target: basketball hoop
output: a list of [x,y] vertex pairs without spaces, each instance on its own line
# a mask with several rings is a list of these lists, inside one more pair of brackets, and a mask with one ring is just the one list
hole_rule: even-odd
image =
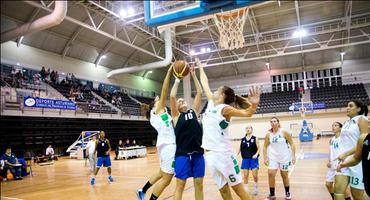
[[219,47],[222,48],[231,50],[236,49],[243,47],[245,40],[244,41],[243,31],[245,22],[249,9],[243,8],[235,11],[230,11],[223,13],[215,14],[214,18],[213,18],[216,25],[220,34],[219,41]]

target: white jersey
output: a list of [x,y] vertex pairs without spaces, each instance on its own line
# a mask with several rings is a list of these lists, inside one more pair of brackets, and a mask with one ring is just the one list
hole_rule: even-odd
[[357,144],[358,140],[360,136],[360,130],[358,124],[358,120],[361,118],[367,119],[366,117],[362,115],[358,115],[346,121],[343,126],[341,130],[341,134],[340,136],[341,140],[340,149],[340,153],[343,153],[348,151],[354,148]]
[[219,151],[223,152],[228,151],[233,151],[232,145],[229,137],[227,129],[229,125],[229,121],[228,123],[222,114],[223,108],[229,105],[224,104],[220,104],[215,107],[213,100],[209,100],[208,103],[207,108],[203,116],[202,121],[203,128],[202,147],[204,149],[214,151]]
[[340,153],[340,147],[339,149],[340,143],[340,137],[333,136],[333,137],[330,141],[330,153],[329,157],[331,166],[331,169],[336,169],[336,168],[338,164],[338,160],[336,160],[338,157]]
[[93,154],[95,152],[96,142],[97,141],[90,140],[87,145],[86,148],[88,148],[89,152],[89,154]]
[[155,114],[153,109],[152,111],[151,109],[150,121],[151,125],[156,129],[157,133],[158,133],[156,146],[158,147],[164,144],[176,144],[175,134],[172,122],[172,117],[168,114],[167,110],[163,113],[159,115]]
[[270,143],[268,149],[268,156],[269,160],[272,160],[281,163],[285,163],[290,161],[291,159],[291,151],[287,141],[284,136],[283,129],[279,128],[277,132],[275,133],[270,132],[269,135]]

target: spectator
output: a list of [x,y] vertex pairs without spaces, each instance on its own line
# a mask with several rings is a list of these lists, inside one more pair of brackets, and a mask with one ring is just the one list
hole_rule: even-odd
[[66,81],[69,85],[71,82],[71,75],[69,72],[66,77]]
[[45,80],[46,76],[46,71],[44,66],[43,65],[41,72],[40,70],[41,79],[44,80]]
[[138,146],[136,143],[136,142],[135,138],[132,143],[132,146]]
[[54,150],[50,144],[46,150],[46,154],[45,154],[48,158],[50,160],[54,160]]
[[51,83],[51,79],[50,75],[51,75],[50,69],[49,68],[46,72],[45,78],[45,82],[49,84]]
[[115,153],[115,160],[119,159],[118,158],[119,153],[119,149],[124,147],[122,140],[119,140],[119,142],[116,148]]
[[130,143],[129,139],[127,139],[125,144],[124,145],[125,148],[130,147]]
[[4,160],[5,164],[5,167],[9,169],[15,178],[15,180],[20,180],[22,179],[21,174],[21,164],[18,163],[18,160],[14,154],[12,154],[11,149],[9,146],[6,150],[5,154],[3,155],[2,160]]
[[50,75],[50,80],[52,84],[55,84],[55,71],[53,70]]
[[55,71],[55,80],[54,84],[58,84],[59,82],[59,76],[58,71]]
[[17,72],[15,68],[13,67],[11,72],[12,82],[11,86],[13,86],[13,88],[16,84],[16,74]]

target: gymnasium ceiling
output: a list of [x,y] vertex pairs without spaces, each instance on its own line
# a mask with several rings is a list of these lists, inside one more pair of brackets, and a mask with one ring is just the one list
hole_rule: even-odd
[[[340,60],[340,52],[346,52],[344,59],[359,59],[369,57],[370,53],[370,3],[366,1],[273,1],[259,4],[250,10],[244,29],[246,43],[243,48],[231,51],[218,48],[218,31],[211,19],[176,27],[176,35],[173,48],[175,58],[191,60],[190,49],[200,52],[200,48],[210,48],[212,51],[196,54],[200,59],[206,61],[208,66],[206,70],[210,78],[215,78],[266,70],[266,62],[270,63],[271,69],[306,66]],[[123,2],[111,1],[68,1],[68,7],[67,16],[78,21],[78,23],[66,19],[59,25],[43,31],[25,36],[21,41],[17,38],[17,42],[58,54],[62,57],[66,56],[93,63],[97,63],[103,55],[107,56],[98,63],[109,68],[114,69],[153,62],[164,58],[164,43],[155,28],[146,27],[143,22],[143,3],[139,1],[127,1]],[[1,32],[5,31],[48,14],[54,9],[53,1],[36,1],[31,3],[22,1],[1,1]],[[119,17],[119,8],[134,7],[137,12],[134,18],[126,20]],[[148,78],[158,81],[163,81],[166,70],[162,68],[153,71]],[[307,31],[307,35],[301,39],[292,37],[293,33],[299,26]],[[113,35],[115,26],[118,41],[109,38],[103,33]],[[146,72],[140,71],[136,75],[142,75]],[[99,9],[100,5],[109,11]]]

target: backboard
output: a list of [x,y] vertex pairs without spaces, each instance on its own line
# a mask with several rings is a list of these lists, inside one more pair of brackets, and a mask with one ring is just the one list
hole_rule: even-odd
[[178,1],[158,0],[155,1],[144,1],[144,11],[145,21],[146,25],[151,26],[163,26],[165,25],[176,26],[178,22],[180,24],[186,24],[206,19],[213,17],[209,15],[217,13],[231,10],[252,5],[263,1],[249,0],[226,0],[222,1],[210,0],[199,0]]

